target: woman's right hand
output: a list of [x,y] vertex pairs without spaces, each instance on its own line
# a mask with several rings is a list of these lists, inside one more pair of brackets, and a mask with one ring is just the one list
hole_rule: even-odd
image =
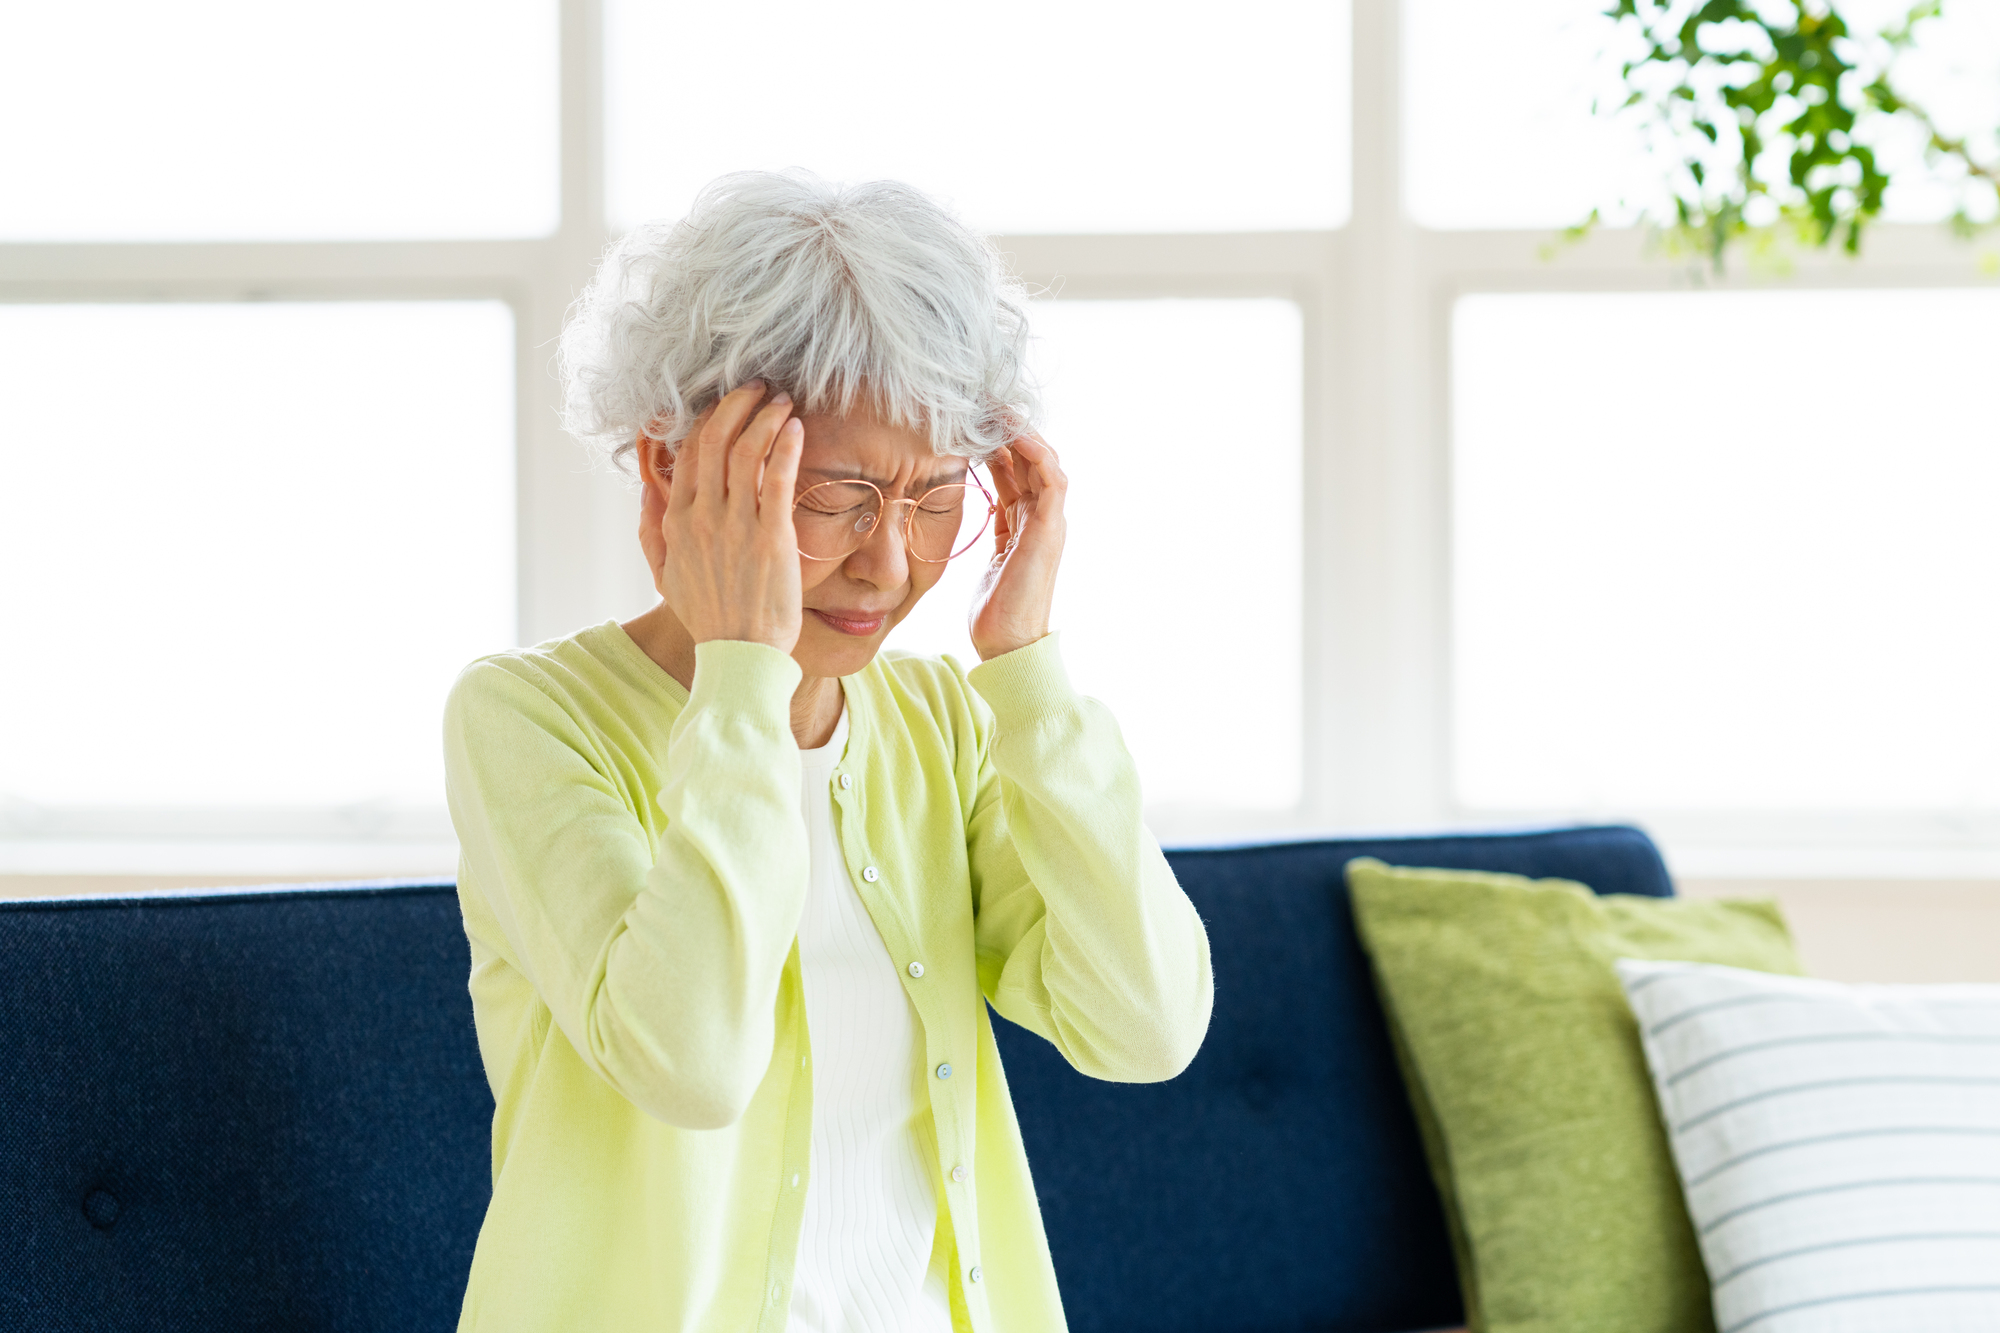
[[779,394],[759,408],[767,386],[756,380],[727,394],[700,420],[674,456],[662,496],[661,478],[646,478],[640,528],[642,543],[653,569],[655,588],[696,644],[716,639],[760,642],[790,654],[802,629],[802,583],[792,507],[804,432],[788,395]]

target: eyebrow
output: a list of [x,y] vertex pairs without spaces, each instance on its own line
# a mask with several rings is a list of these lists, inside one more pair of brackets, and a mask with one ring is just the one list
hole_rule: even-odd
[[[892,488],[888,481],[867,476],[855,469],[800,467],[799,472],[828,480],[860,480],[869,482],[885,493],[890,492]],[[926,490],[942,485],[965,482],[969,477],[971,469],[967,466],[955,472],[943,472],[934,474],[919,486],[913,485],[914,489]]]

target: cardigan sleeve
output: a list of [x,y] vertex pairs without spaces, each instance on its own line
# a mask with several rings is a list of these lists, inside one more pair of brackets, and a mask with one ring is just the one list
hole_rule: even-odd
[[1144,1082],[1172,1079],[1192,1061],[1206,1032],[1214,995],[1205,928],[1141,818],[1140,783],[1115,721],[1103,705],[1072,690],[1053,635],[973,668],[966,677],[991,712],[980,724],[978,783],[967,830],[975,909],[975,939],[982,990],[1000,1015],[1049,1039],[1080,1073],[1111,1081]]
[[656,847],[607,770],[590,733],[531,678],[490,660],[470,667],[452,690],[444,716],[447,792],[467,880],[498,921],[509,962],[526,976],[586,1066],[657,1120],[690,1128],[717,1128],[738,1119],[767,1071],[775,1035],[776,995],[805,899],[809,857],[799,801],[801,770],[788,705],[801,673],[791,657],[761,644],[717,641],[698,645],[693,692],[669,732],[658,804],[665,823]]

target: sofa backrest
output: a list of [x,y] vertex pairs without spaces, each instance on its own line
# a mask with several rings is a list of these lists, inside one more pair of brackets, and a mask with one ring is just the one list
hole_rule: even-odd
[[1176,1079],[1159,1085],[1111,1085],[1077,1075],[1045,1041],[996,1018],[996,1038],[1024,1136],[1072,1333],[1264,1333],[1308,1329],[1332,1333],[1392,1333],[1459,1325],[1463,1320],[1449,1241],[1348,904],[1344,866],[1361,855],[1403,865],[1490,870],[1579,880],[1602,892],[1670,896],[1673,886],[1656,847],[1636,828],[1599,827],[1488,835],[1340,840],[1170,853],[1175,872],[1208,927],[1217,990],[1209,1033],[1193,1064]]
[[382,888],[345,887],[0,903],[0,1329],[174,1331],[452,1330],[456,1324],[472,1249],[490,1192],[492,1101],[479,1060],[468,990],[469,955],[454,888],[434,883]]
[[[451,1330],[489,1190],[490,1095],[481,1070],[466,986],[469,958],[451,885],[418,883],[0,903],[0,1327],[48,1330]],[[1341,868],[1353,857],[1575,877],[1603,891],[1670,893],[1658,852],[1634,829],[1580,829],[1531,834],[1328,842],[1176,852],[1171,860],[1209,927],[1218,981],[1214,1021],[1200,1057],[1178,1080],[1151,1087],[1099,1084],[1075,1075],[1043,1042],[995,1020],[1074,1331],[1409,1330],[1456,1321],[1457,1297],[1448,1247],[1347,908]]]

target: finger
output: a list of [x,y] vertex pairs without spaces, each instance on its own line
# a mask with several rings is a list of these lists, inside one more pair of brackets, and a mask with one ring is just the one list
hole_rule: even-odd
[[1059,461],[1054,450],[1037,435],[1030,434],[1015,438],[1009,445],[1014,456],[1024,463],[1039,482],[1060,476]]
[[803,448],[803,426],[799,418],[793,417],[783,423],[764,472],[759,495],[759,513],[764,521],[775,526],[789,527],[792,522],[792,511],[798,470]]
[[759,496],[759,475],[765,460],[792,410],[790,395],[781,392],[773,397],[740,432],[729,450],[727,488],[730,507],[755,513]]
[[727,457],[729,449],[763,397],[766,387],[761,380],[753,380],[728,393],[714,407],[706,423],[699,432],[697,450],[702,463],[701,474],[713,480],[705,492],[698,490],[696,498],[719,508],[727,494]]
[[987,465],[995,503],[995,512],[993,517],[994,547],[996,555],[1005,551],[1011,538],[1013,508],[1019,497],[1019,488],[1016,482],[1012,458],[1004,448],[989,459]]
[[658,528],[666,511],[667,501],[662,492],[662,488],[654,478],[646,478],[642,484],[641,528]]
[[649,488],[643,504],[639,527],[639,539],[649,567],[654,572],[656,588],[668,545],[664,527],[665,504],[653,489]]
[[1024,489],[1033,493],[1038,513],[1052,518],[1060,515],[1067,486],[1066,474],[1062,472],[1055,451],[1038,437],[1026,436],[1013,442],[1017,453],[1027,464],[1028,484]]
[[693,438],[682,441],[675,454],[667,460],[668,476],[671,482],[667,498],[667,511],[676,513],[684,511],[690,507],[698,493],[699,449]]
[[716,406],[712,405],[696,416],[685,435],[665,461],[668,477],[674,482],[668,497],[669,512],[683,511],[692,505],[699,492],[697,478],[699,471],[700,438],[713,418]]
[[1012,454],[1003,448],[988,461],[988,470],[994,484],[995,496],[1003,509],[1019,497],[1020,489]]

